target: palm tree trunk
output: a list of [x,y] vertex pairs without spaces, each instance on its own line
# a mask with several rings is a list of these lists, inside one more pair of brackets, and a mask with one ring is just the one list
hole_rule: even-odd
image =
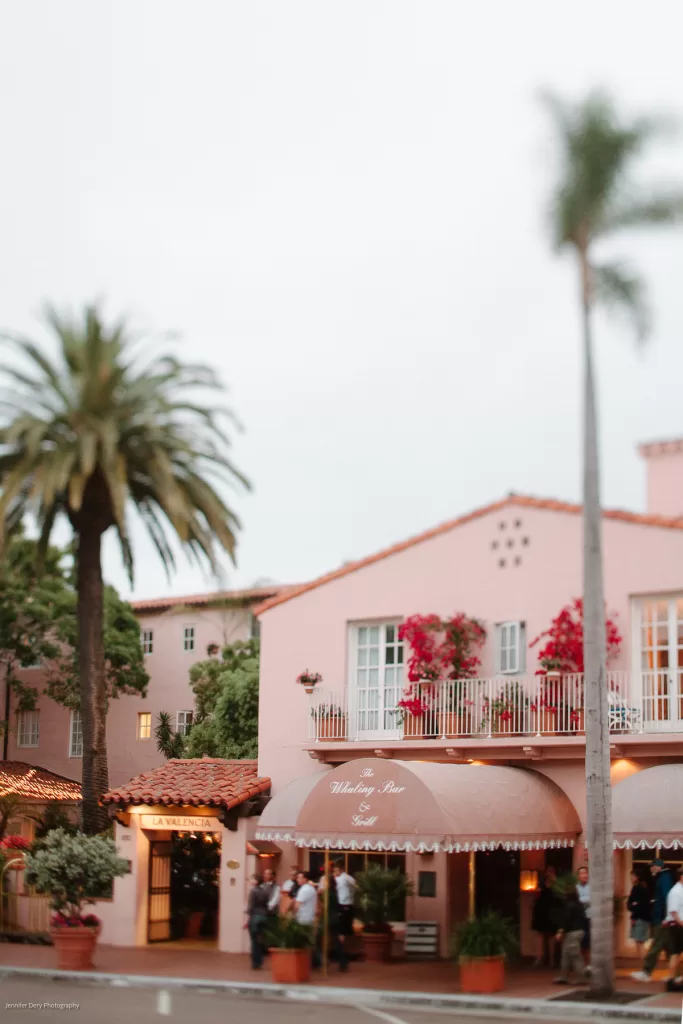
[[584,684],[586,751],[586,794],[587,802],[586,825],[591,893],[591,990],[596,997],[608,996],[614,991],[613,849],[608,704],[606,670],[606,646],[603,577],[597,422],[591,331],[591,305],[590,270],[586,251],[581,253],[584,348],[584,504],[583,518],[584,536]]
[[83,794],[83,830],[90,835],[105,830],[109,822],[106,809],[99,804],[99,799],[108,790],[108,774],[106,740],[106,699],[103,630],[103,584],[101,568],[101,535],[97,529],[88,525],[88,517],[84,516],[78,539],[77,579],[80,697],[83,738],[82,782]]

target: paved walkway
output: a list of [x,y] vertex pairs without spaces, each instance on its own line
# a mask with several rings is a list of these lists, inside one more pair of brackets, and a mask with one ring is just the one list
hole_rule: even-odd
[[[248,956],[222,953],[213,946],[200,942],[182,942],[135,949],[102,945],[97,948],[95,970],[108,973],[236,982],[270,982],[270,973],[266,965],[261,973],[250,970]],[[316,970],[313,979],[316,985],[404,992],[420,992],[434,994],[459,994],[458,971],[450,961],[426,962],[399,962],[383,965],[354,962],[347,974],[342,974],[331,964],[328,977]],[[508,971],[505,997],[525,999],[551,999],[564,991],[551,983],[556,972],[521,968]],[[57,966],[53,947],[0,943],[0,966],[28,967],[49,970]],[[663,992],[663,969],[659,972],[655,981],[646,986],[630,980],[628,976],[633,964],[619,968],[619,991],[648,992],[648,1006],[681,1008],[681,996]]]

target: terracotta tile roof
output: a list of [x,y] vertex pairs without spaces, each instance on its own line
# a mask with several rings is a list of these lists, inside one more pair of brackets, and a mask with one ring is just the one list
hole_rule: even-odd
[[[427,531],[360,560],[346,564],[334,571],[302,585],[290,587],[287,591],[268,599],[254,610],[257,616],[274,607],[328,583],[352,573],[419,544],[446,533],[453,529],[510,506],[535,509],[577,515],[582,512],[583,505],[552,499],[545,499],[511,493],[508,497],[479,508],[467,514],[441,524]],[[683,531],[683,517],[670,517],[642,514],[618,510],[603,510],[603,518],[636,525],[642,525]]]
[[659,440],[641,444],[638,448],[639,454],[645,457],[652,455],[677,453],[683,451],[683,439],[679,438]]
[[274,597],[288,590],[290,586],[274,584],[266,586],[224,591],[216,591],[198,594],[181,596],[170,596],[130,601],[133,610],[140,612],[152,612],[163,611],[176,607],[200,607],[224,601],[244,602],[246,604],[254,603]]
[[258,777],[257,760],[231,760],[205,757],[200,759],[171,759],[153,771],[141,774],[122,786],[108,792],[102,798],[102,803],[122,805],[135,804],[160,804],[176,806],[180,805],[234,807],[253,797],[267,792],[272,784],[270,778]]
[[15,794],[24,799],[33,799],[41,801],[80,801],[82,797],[81,783],[53,773],[43,768],[19,761],[0,761],[0,796]]

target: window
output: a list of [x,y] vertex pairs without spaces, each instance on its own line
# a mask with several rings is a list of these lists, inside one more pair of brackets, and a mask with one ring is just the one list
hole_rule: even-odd
[[150,655],[153,653],[153,630],[142,630],[142,642],[143,654]]
[[184,626],[183,641],[183,650],[186,652],[192,652],[195,648],[195,626]]
[[182,735],[186,735],[191,727],[193,718],[193,711],[178,711],[176,718],[176,731]]
[[80,710],[73,709],[70,714],[70,727],[69,756],[73,758],[81,758],[83,755],[83,744],[82,721]]
[[639,638],[637,667],[641,675],[643,720],[652,724],[661,723],[683,722],[683,596],[658,598],[654,597],[635,602],[634,617]]
[[151,737],[152,717],[151,713],[138,713],[137,720],[137,740],[149,740]]
[[33,711],[23,711],[18,713],[17,718],[17,745],[20,747],[38,747],[39,743],[39,733],[40,713],[37,709]]
[[397,713],[397,704],[403,689],[404,644],[398,639],[398,625],[392,624],[355,626],[353,635],[354,649],[352,661],[353,669],[353,685],[357,711],[357,725],[359,734],[381,734],[398,728]]
[[[404,853],[368,853],[362,852],[354,853],[343,851],[331,851],[331,861],[342,865],[344,870],[355,877],[360,873],[366,871],[369,865],[374,864],[392,870],[398,869],[402,874],[406,874],[406,859]],[[325,856],[322,850],[311,850],[309,854],[309,869],[315,881],[323,873]],[[402,922],[406,920],[406,913],[405,898],[399,898],[390,902],[388,907],[389,919],[394,922]]]
[[252,613],[250,613],[250,617],[249,632],[250,639],[260,640],[260,622],[258,618]]
[[496,628],[497,636],[497,672],[505,674],[516,674],[525,671],[525,626],[523,622],[512,621],[498,624]]

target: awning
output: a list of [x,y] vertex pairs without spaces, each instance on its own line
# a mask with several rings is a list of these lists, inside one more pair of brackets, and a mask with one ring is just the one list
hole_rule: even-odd
[[668,849],[683,848],[683,813],[682,809],[683,779],[683,764],[668,764],[645,769],[632,775],[615,785],[613,792],[613,822],[614,844],[616,848],[643,848],[661,846]]
[[453,852],[493,849],[529,849],[573,846],[582,827],[577,813],[567,795],[549,778],[527,769],[492,766],[458,765],[370,758],[354,760],[327,771],[296,780],[270,801],[261,816],[256,834],[257,839],[294,843],[300,846],[335,849],[444,851]]
[[255,855],[262,855],[271,856],[281,854],[283,849],[274,842],[267,840],[252,840],[247,842],[246,847],[247,853]]

